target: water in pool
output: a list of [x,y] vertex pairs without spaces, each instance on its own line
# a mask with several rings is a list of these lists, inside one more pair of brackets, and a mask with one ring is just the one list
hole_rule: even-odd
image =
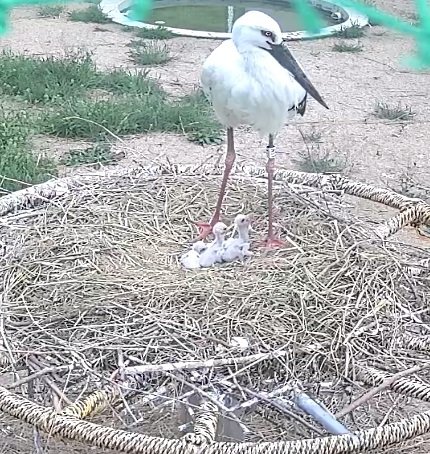
[[[232,23],[246,12],[252,10],[261,11],[275,18],[280,25],[283,32],[302,30],[304,28],[299,16],[293,9],[287,0],[227,0],[155,0],[152,15],[146,22],[153,24],[157,23],[169,27],[194,30],[201,30],[213,32],[229,32]],[[320,11],[324,26],[334,23],[330,16]]]

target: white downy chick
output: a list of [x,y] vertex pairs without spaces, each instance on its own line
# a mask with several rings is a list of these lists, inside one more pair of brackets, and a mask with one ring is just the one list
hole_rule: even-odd
[[[249,252],[250,246],[249,232],[251,228],[251,223],[248,215],[240,214],[236,216],[234,223],[234,229],[231,237],[225,241],[223,245],[222,260],[226,262],[231,262],[237,259],[242,260],[246,257],[252,256],[252,252],[250,250]],[[234,234],[237,229],[238,233],[238,237],[234,239]]]
[[209,246],[202,241],[195,242],[190,250],[181,256],[180,262],[185,268],[190,269],[196,269],[200,268],[200,256],[207,248]]
[[219,222],[214,225],[212,231],[215,238],[213,242],[209,244],[207,248],[200,256],[200,267],[209,267],[213,265],[218,262],[222,262],[221,256],[223,244],[227,227],[224,223]]

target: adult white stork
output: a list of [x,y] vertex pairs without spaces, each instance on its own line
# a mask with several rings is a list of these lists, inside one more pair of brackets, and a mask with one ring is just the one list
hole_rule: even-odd
[[210,222],[197,222],[200,232],[199,239],[206,238],[220,219],[221,208],[229,176],[236,157],[234,146],[233,129],[240,125],[250,125],[257,130],[262,137],[268,136],[267,156],[268,192],[268,227],[267,246],[276,247],[284,244],[273,232],[273,183],[275,156],[274,139],[284,124],[296,114],[303,116],[306,110],[307,94],[311,96],[327,109],[329,108],[286,46],[282,45],[282,35],[280,27],[276,21],[266,14],[256,11],[249,11],[235,21],[232,31],[232,38],[225,41],[213,51],[204,63],[201,75],[202,88],[212,104],[219,121],[227,128],[227,151],[224,174],[214,214]]

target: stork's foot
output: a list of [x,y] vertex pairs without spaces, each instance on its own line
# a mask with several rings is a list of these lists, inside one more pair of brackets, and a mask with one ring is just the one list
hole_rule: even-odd
[[265,243],[265,247],[269,249],[277,249],[284,248],[287,244],[286,242],[279,238],[275,236],[270,236],[266,239]]
[[197,238],[193,241],[197,241],[206,239],[212,232],[213,225],[210,223],[202,221],[199,221],[194,224],[198,227],[199,231],[199,234]]

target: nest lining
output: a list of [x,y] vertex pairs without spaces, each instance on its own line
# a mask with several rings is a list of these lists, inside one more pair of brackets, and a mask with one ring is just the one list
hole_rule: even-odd
[[[355,369],[363,365],[373,365],[392,372],[409,366],[418,360],[394,350],[394,340],[405,332],[422,333],[423,329],[419,321],[428,322],[427,307],[430,299],[428,275],[409,276],[406,265],[429,255],[425,251],[376,242],[369,237],[369,225],[345,212],[341,198],[321,191],[304,191],[301,195],[284,184],[278,184],[276,197],[278,226],[293,243],[277,253],[259,251],[245,264],[228,264],[207,270],[185,271],[179,267],[178,257],[195,233],[191,220],[208,219],[215,202],[219,180],[209,176],[164,175],[147,180],[136,177],[109,178],[86,185],[24,216],[10,216],[3,236],[6,248],[2,270],[4,299],[2,309],[10,362],[15,368],[23,363],[28,354],[35,355],[54,365],[78,364],[78,369],[63,376],[68,393],[97,386],[93,381],[88,388],[87,377],[103,381],[117,366],[119,352],[154,364],[189,359],[206,359],[241,354],[228,346],[232,336],[242,336],[250,342],[249,354],[284,348],[290,352],[287,357],[251,367],[242,379],[247,386],[268,390],[272,384],[293,379],[315,385],[329,381],[334,394],[322,398],[336,411],[348,398],[345,388],[345,377],[354,378]],[[225,203],[224,220],[231,222],[238,212],[252,213],[255,219],[254,228],[263,238],[267,210],[265,185],[238,178],[232,182]],[[363,411],[355,423],[362,428],[375,425]],[[376,413],[385,415],[386,401]],[[279,438],[280,430],[266,430]],[[399,415],[394,410],[392,420]]]

